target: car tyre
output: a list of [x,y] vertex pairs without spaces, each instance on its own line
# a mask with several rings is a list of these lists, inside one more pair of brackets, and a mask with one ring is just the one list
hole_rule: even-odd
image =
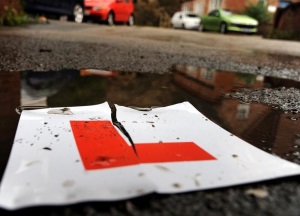
[[227,33],[227,24],[223,22],[222,24],[221,22],[220,29],[220,33],[223,34]]
[[204,25],[202,24],[200,24],[198,28],[198,29],[200,32],[204,32],[205,30]]
[[186,29],[185,24],[182,24],[182,29]]
[[73,9],[73,14],[70,18],[69,16],[69,20],[71,20],[77,23],[82,23],[84,19],[84,11],[82,6],[78,4],[76,4]]
[[114,15],[111,11],[108,15],[107,20],[107,24],[110,26],[114,25]]
[[131,15],[130,16],[127,23],[128,26],[133,26],[134,24],[134,17],[135,16]]

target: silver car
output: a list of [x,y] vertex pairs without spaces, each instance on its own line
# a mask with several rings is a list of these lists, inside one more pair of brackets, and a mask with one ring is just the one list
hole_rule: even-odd
[[190,12],[186,12],[180,11],[181,12],[177,12],[172,16],[171,23],[172,27],[174,28],[191,29],[198,29],[200,22],[200,17],[196,14]]

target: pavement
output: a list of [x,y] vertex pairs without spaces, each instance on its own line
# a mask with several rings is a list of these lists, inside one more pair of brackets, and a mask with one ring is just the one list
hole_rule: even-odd
[[[0,27],[0,71],[21,71],[25,70],[42,71],[69,69],[94,68],[109,70],[154,73],[171,73],[173,64],[183,64],[193,66],[211,67],[218,69],[248,73],[259,74],[296,80],[300,80],[300,42],[263,39],[259,36],[240,35],[238,34],[220,35],[216,33],[177,30],[160,28],[116,26],[111,27],[89,23],[80,25],[73,23],[50,20],[50,24],[42,24],[10,28]],[[235,215],[273,215],[300,216],[300,177],[296,176],[220,189],[209,190],[171,195],[150,194],[139,198],[115,202],[88,202],[67,206],[45,207],[34,207],[11,212],[0,210],[0,215],[72,215],[84,215],[88,216],[97,215]]]
[[65,68],[75,69],[88,68],[99,68],[109,70],[162,73],[170,72],[172,65],[177,64],[206,67],[225,70],[276,76],[286,76],[293,79],[298,79],[300,71],[300,43],[294,41],[268,40],[261,37],[237,34],[220,35],[219,33],[176,30],[163,28],[116,26],[111,27],[89,23],[81,24],[51,20],[49,24],[41,24],[24,27],[0,28],[1,61],[0,66],[1,71],[30,70],[38,71],[57,70]]

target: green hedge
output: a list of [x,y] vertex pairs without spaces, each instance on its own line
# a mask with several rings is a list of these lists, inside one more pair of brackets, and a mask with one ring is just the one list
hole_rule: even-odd
[[33,19],[26,14],[23,9],[23,7],[22,0],[20,0],[19,5],[17,5],[21,7],[20,8],[18,11],[13,5],[8,5],[4,7],[0,14],[0,25],[11,26],[15,26],[27,24],[33,21],[35,19]]
[[244,14],[256,19],[261,24],[265,24],[271,21],[272,17],[272,16],[268,11],[267,4],[266,4],[262,1],[258,1],[257,3],[253,3],[249,1],[248,0],[249,5],[245,8]]

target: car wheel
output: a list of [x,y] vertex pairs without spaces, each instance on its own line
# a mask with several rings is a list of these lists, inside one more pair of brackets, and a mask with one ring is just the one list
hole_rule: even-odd
[[134,17],[135,16],[131,15],[130,16],[127,23],[128,26],[133,26],[134,24]]
[[73,16],[72,14],[71,20],[77,23],[82,23],[84,19],[84,11],[82,6],[78,4],[74,6],[73,11]]
[[108,15],[107,20],[107,24],[111,26],[114,25],[114,15],[111,11]]
[[221,23],[220,28],[220,33],[225,34],[227,31],[227,24],[225,23]]
[[198,28],[199,31],[204,32],[205,30],[204,25],[202,24],[200,24]]
[[182,23],[182,29],[185,29],[186,28],[184,23],[183,25]]

